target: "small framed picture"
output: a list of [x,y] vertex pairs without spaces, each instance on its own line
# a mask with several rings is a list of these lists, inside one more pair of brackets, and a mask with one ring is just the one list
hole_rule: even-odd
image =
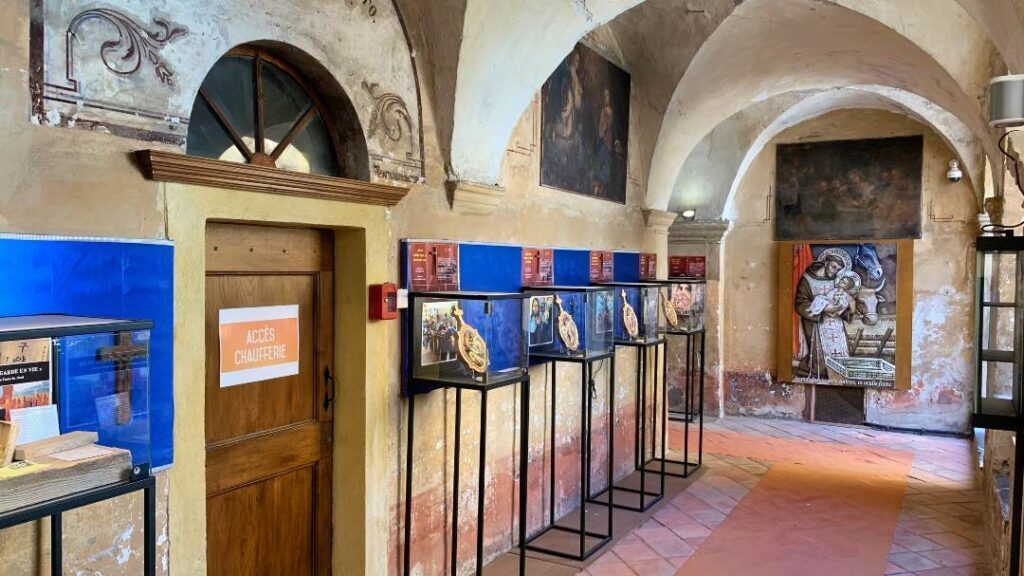
[[442,301],[423,303],[421,322],[422,348],[420,356],[420,365],[425,366],[453,361],[457,359],[457,323],[453,312],[457,307],[457,301]]
[[553,341],[553,320],[552,316],[553,312],[554,296],[531,296],[529,304],[528,329],[529,347],[551,344]]

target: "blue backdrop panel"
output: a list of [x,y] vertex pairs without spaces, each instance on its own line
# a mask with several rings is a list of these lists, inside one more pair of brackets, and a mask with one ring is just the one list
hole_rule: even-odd
[[554,249],[554,285],[559,286],[590,286],[590,250]]
[[640,282],[640,254],[632,252],[615,252],[613,256],[614,266],[614,280],[617,282]]
[[0,238],[0,316],[52,313],[134,319],[148,319],[154,322],[150,345],[151,381],[150,400],[153,467],[171,465],[173,457],[173,247],[168,243],[157,243],[21,238]]
[[490,292],[519,292],[522,287],[522,248],[518,246],[486,244],[460,243],[459,248],[460,258],[460,290],[475,292],[479,291]]

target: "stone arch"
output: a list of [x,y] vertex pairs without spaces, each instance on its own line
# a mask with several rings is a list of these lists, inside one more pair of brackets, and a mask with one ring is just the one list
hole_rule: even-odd
[[[784,130],[837,110],[846,109],[873,109],[890,111],[910,117],[933,130],[956,154],[963,167],[979,206],[983,192],[984,160],[979,142],[965,125],[956,117],[913,94],[880,86],[860,86],[805,94],[782,94],[748,107],[721,123],[699,143],[683,167],[669,207],[673,212],[693,207],[706,219],[730,218],[736,192],[748,170],[765,146]],[[736,150],[736,154],[728,155],[727,150]]]
[[494,2],[490,0],[468,0],[465,13],[457,76],[451,150],[452,177],[490,185],[497,183],[504,151],[516,123],[544,82],[583,36],[643,0],[601,0],[577,1],[524,0],[519,2]]
[[[456,87],[456,114],[453,121],[450,162],[452,177],[487,184],[498,182],[502,155],[516,120],[551,72],[579,40],[591,31],[626,12],[644,11],[649,4],[663,11],[670,7],[663,0],[594,1],[583,3],[531,1],[514,6],[482,0],[468,0],[463,26],[464,38],[460,51]],[[1016,13],[1009,0],[947,0],[937,5],[935,0],[911,0],[899,3],[850,0],[829,0],[805,4],[822,15],[839,11],[859,15],[861,24],[874,21],[875,27],[864,27],[865,33],[883,30],[889,36],[904,37],[903,46],[913,47],[919,55],[932,55],[936,71],[945,68],[968,95],[979,98],[987,80],[967,63],[963,51],[948,49],[951,38],[971,47],[970,63],[984,62],[986,54],[981,53],[995,45],[1001,55],[1013,53],[1007,20]],[[886,77],[869,78],[864,76],[852,80],[852,84],[885,83]],[[760,0],[749,0],[737,6],[736,11],[746,15]],[[799,37],[799,27],[785,27]],[[668,191],[665,196],[651,206],[664,204]]]
[[[975,99],[966,94],[953,77],[919,46],[876,20],[834,4],[797,0],[772,1],[752,0],[741,5],[701,48],[678,86],[664,119],[652,164],[647,203],[649,208],[665,209],[684,162],[703,137],[725,119],[748,105],[783,93],[824,90],[864,84],[881,84],[916,95],[957,116],[983,144],[989,156],[995,156],[995,145]],[[798,34],[777,35],[781,28],[802,31]],[[861,41],[870,35],[872,43]]]

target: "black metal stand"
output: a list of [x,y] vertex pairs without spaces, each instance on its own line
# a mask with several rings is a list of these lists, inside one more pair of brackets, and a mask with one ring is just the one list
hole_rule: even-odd
[[[609,485],[609,487],[590,495],[589,502],[605,504],[600,498],[607,493],[608,503],[615,508],[637,512],[645,512],[660,501],[665,495],[665,440],[667,429],[665,420],[658,417],[659,364],[661,351],[665,349],[667,341],[662,337],[656,340],[640,342],[628,341],[617,341],[615,345],[635,348],[637,352],[636,403],[637,416],[635,420],[635,469],[639,474],[639,488],[623,485],[623,481]],[[647,471],[647,460],[648,416],[653,426],[652,447],[656,444],[660,422],[663,441],[661,451],[661,471]],[[654,352],[653,408],[649,416],[647,412],[648,394],[648,359],[651,348]],[[620,500],[613,503],[613,491],[619,491],[638,495],[639,505],[625,504]],[[658,474],[658,491],[650,491],[647,487],[647,476],[651,473]],[[663,402],[667,397],[665,390],[665,370],[660,371]],[[614,396],[615,379],[613,373],[611,389]],[[651,451],[657,453],[656,445]]]
[[1024,418],[1019,417],[1016,433],[1014,464],[1014,475],[1012,480],[1011,511],[1011,532],[1009,556],[1009,575],[1014,576],[1020,574],[1021,563],[1022,531],[1022,513],[1024,513],[1024,477],[1021,476],[1024,472]]
[[[645,469],[652,463],[660,463],[664,474],[678,478],[687,478],[701,468],[703,459],[704,401],[704,377],[705,332],[703,330],[696,332],[670,332],[669,335],[685,337],[686,350],[684,358],[685,372],[684,384],[686,393],[685,401],[688,418],[681,419],[684,429],[683,442],[683,460],[665,459],[664,433],[663,435],[662,458],[653,457],[645,462]],[[694,424],[696,419],[698,439],[696,461],[690,461],[690,438],[691,428]],[[681,467],[681,471],[665,470],[665,464]],[[667,382],[667,352],[666,361],[663,367],[663,381]],[[665,387],[665,405],[667,409],[667,383]],[[663,420],[663,432],[668,426],[668,422]],[[692,404],[695,397],[697,401],[696,407]]]
[[[459,488],[460,479],[462,402],[463,390],[479,392],[480,403],[478,495],[475,575],[480,576],[483,572],[484,548],[485,485],[487,434],[488,393],[492,390],[520,383],[520,416],[519,505],[519,550],[520,556],[519,575],[525,576],[526,550],[526,510],[529,440],[529,411],[530,379],[527,373],[515,378],[488,385],[450,384],[431,382],[412,382],[411,390],[428,390],[432,388],[454,388],[456,392],[455,437],[453,472],[452,524],[451,545],[451,575],[456,576],[458,568]],[[415,393],[408,395],[408,413],[405,488],[405,518],[403,552],[403,575],[411,576],[412,500]]]
[[[613,535],[613,495],[609,495],[609,502],[601,504],[608,510],[606,533],[587,531],[587,506],[591,489],[593,402],[595,391],[593,364],[610,359],[608,418],[608,461],[607,482],[609,487],[614,483],[614,365],[614,352],[600,355],[577,358],[539,354],[530,354],[533,359],[551,360],[551,421],[550,444],[551,448],[549,493],[550,501],[549,521],[547,526],[527,540],[526,549],[576,561],[585,561],[610,541]],[[578,363],[581,367],[581,401],[582,405],[580,447],[581,464],[580,475],[580,486],[581,502],[578,528],[556,524],[556,468],[557,366],[558,362]],[[579,537],[578,554],[557,550],[533,543],[554,530],[575,534]],[[588,547],[588,538],[598,539]]]
[[14,510],[0,515],[0,530],[47,517],[51,519],[50,538],[51,575],[58,576],[63,575],[62,513],[141,490],[144,492],[144,551],[143,576],[155,576],[156,552],[156,487],[155,478],[144,471],[132,480],[75,493],[70,495]]

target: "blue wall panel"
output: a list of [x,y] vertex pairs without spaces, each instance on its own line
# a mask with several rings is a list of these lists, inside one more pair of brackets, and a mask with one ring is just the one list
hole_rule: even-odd
[[168,243],[145,243],[0,237],[0,316],[52,313],[151,320],[155,323],[150,342],[151,382],[150,398],[153,466],[157,467],[171,465],[173,457],[173,247]]
[[640,282],[640,254],[633,252],[614,252],[614,278],[616,282]]
[[590,286],[590,250],[554,249],[554,284],[558,286]]
[[522,287],[522,248],[518,246],[486,244],[459,243],[460,287],[461,291],[510,292],[519,292]]

